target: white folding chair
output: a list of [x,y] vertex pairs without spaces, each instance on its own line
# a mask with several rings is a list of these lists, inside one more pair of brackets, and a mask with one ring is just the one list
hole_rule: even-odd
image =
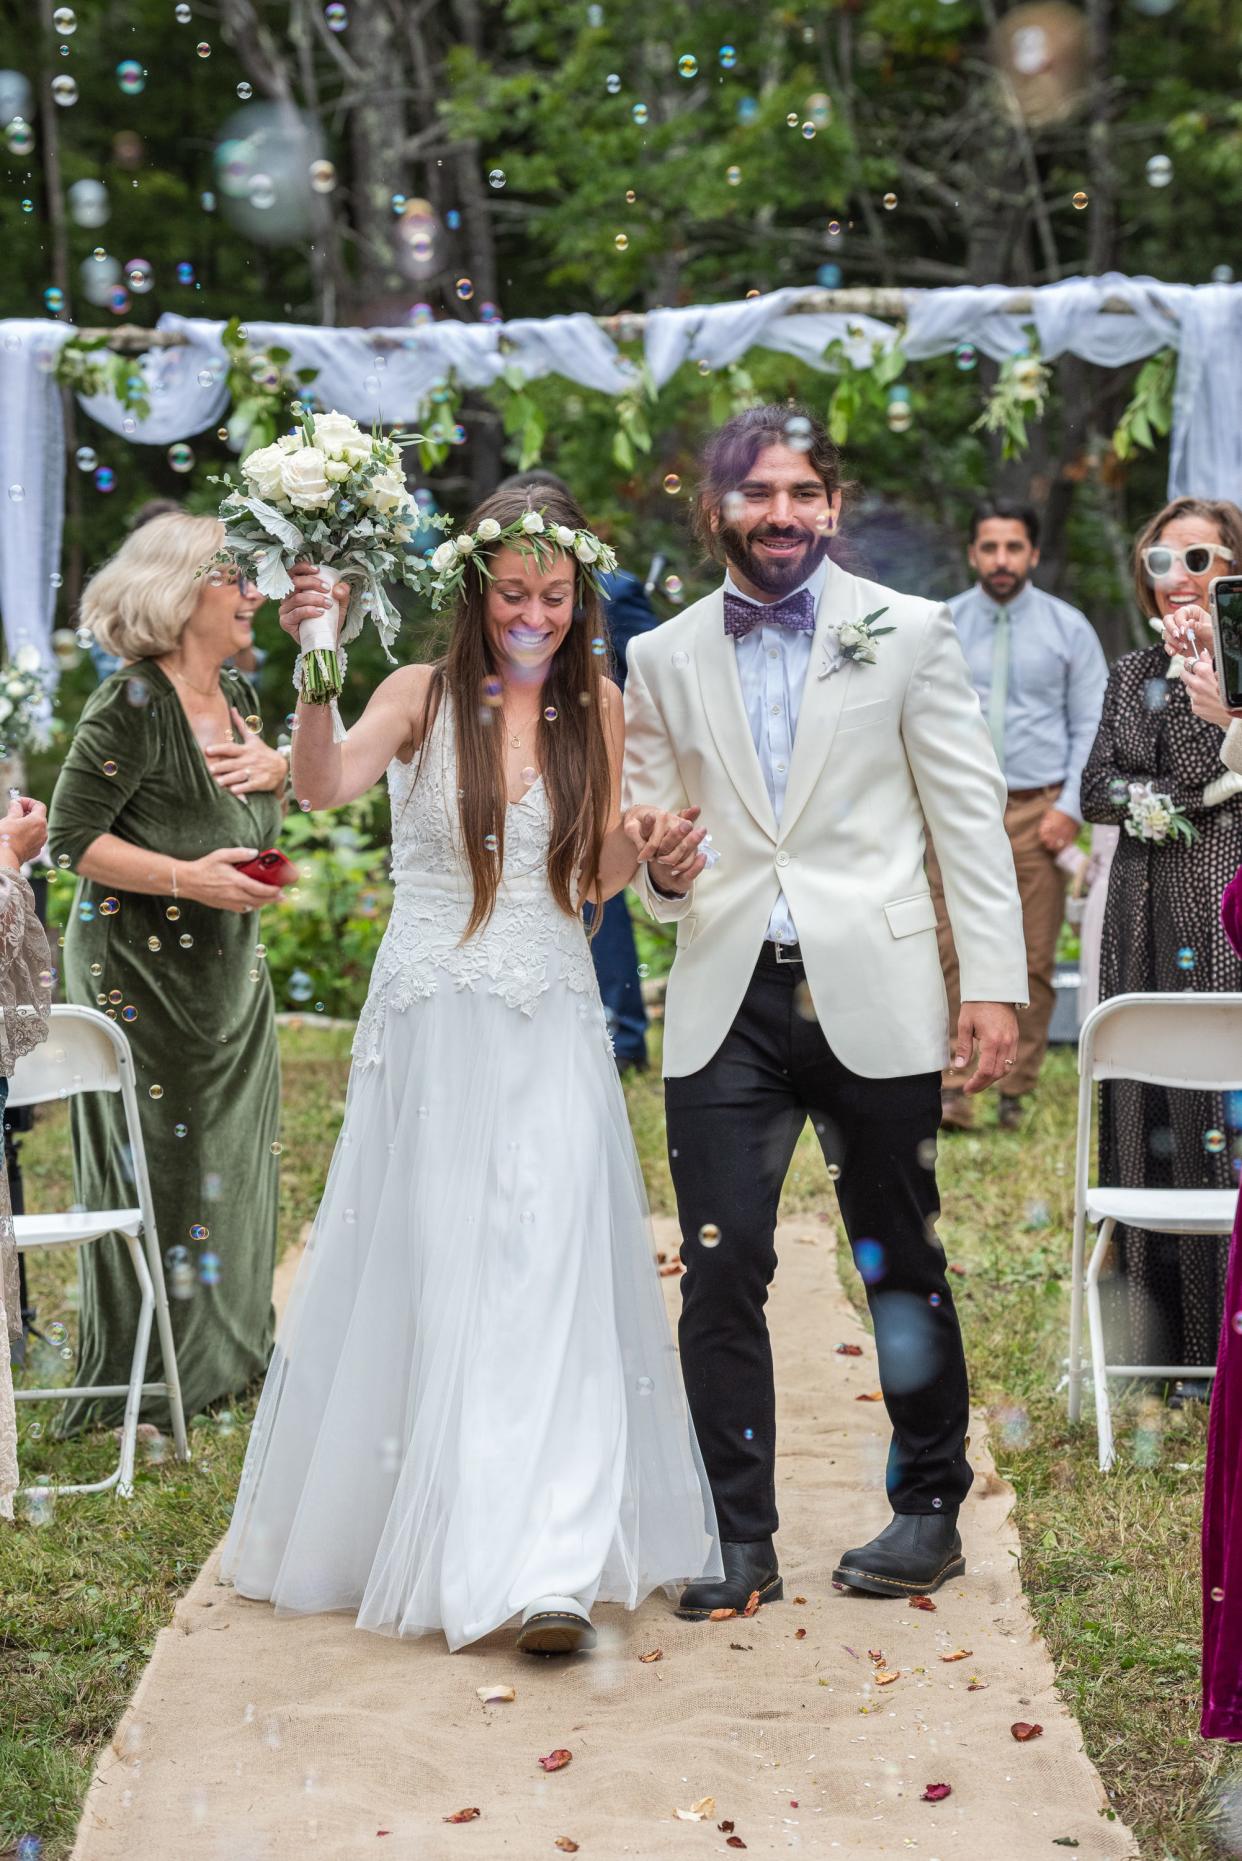
[[[89,1484],[29,1487],[26,1491],[88,1494],[115,1486],[120,1497],[132,1497],[138,1418],[142,1395],[167,1395],[171,1411],[175,1453],[183,1461],[190,1459],[164,1277],[142,1133],[132,1057],[123,1030],[96,1009],[71,1005],[52,1006],[48,1040],[20,1059],[9,1084],[8,1106],[31,1105],[99,1090],[121,1093],[138,1205],[131,1208],[20,1215],[13,1219],[19,1253],[89,1244],[114,1231],[125,1241],[140,1292],[140,1307],[128,1384],[15,1389],[17,1402],[56,1401],[77,1397],[126,1395],[119,1464],[106,1479]],[[144,1382],[153,1315],[158,1327],[165,1381]]]
[[[1164,994],[1125,994],[1104,1001],[1085,1019],[1079,1038],[1079,1087],[1068,1380],[1070,1421],[1080,1418],[1083,1310],[1086,1305],[1101,1471],[1110,1469],[1115,1459],[1108,1379],[1215,1377],[1213,1365],[1109,1365],[1106,1359],[1099,1291],[1100,1272],[1117,1222],[1165,1234],[1204,1236],[1231,1233],[1238,1201],[1238,1189],[1128,1188],[1088,1184],[1094,1088],[1099,1081],[1124,1079],[1172,1088],[1215,1092],[1242,1091],[1242,994],[1180,992]],[[1087,1222],[1099,1223],[1095,1246],[1084,1273]]]

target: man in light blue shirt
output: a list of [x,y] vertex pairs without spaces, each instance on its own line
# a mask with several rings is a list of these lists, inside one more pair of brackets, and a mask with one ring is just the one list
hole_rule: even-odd
[[[998,1124],[1012,1130],[1021,1123],[1021,1100],[1037,1083],[1055,998],[1053,972],[1068,880],[1056,857],[1075,841],[1082,825],[1079,779],[1097,731],[1107,673],[1105,655],[1089,620],[1075,608],[1034,586],[1029,577],[1040,557],[1038,516],[1030,506],[994,499],[979,505],[972,516],[968,559],[978,578],[975,586],[948,602],[1008,789],[1005,823],[1013,851],[1026,937],[1030,1006],[1019,1015],[1020,1041],[1015,1066],[999,1090]],[[933,852],[927,865],[937,906],[939,942],[952,1015],[957,1011],[957,960]],[[975,1101],[964,1094],[961,1074],[946,1073],[943,1088],[943,1122],[951,1128],[971,1128]]]

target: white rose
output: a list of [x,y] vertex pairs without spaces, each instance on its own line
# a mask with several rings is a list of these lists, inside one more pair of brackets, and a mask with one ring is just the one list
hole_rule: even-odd
[[1012,373],[1015,395],[1022,400],[1033,400],[1039,397],[1042,387],[1042,368],[1040,363],[1034,358],[1016,363]]
[[441,573],[453,567],[458,558],[458,552],[457,545],[453,539],[448,539],[437,547],[431,558],[431,566],[437,573]]
[[500,536],[502,527],[497,520],[489,518],[481,521],[476,532],[477,540],[481,543],[486,543],[494,541]]
[[5,689],[9,697],[16,701],[20,701],[27,696],[26,686],[19,680],[11,680],[6,684]]
[[403,477],[391,468],[374,474],[366,488],[363,501],[378,512],[388,512],[400,508],[405,502],[407,496]]
[[303,449],[306,443],[304,435],[300,428],[280,436],[275,443],[276,447],[282,454]]
[[862,643],[865,637],[860,628],[854,623],[846,623],[839,628],[838,635],[839,641],[842,647],[855,647]]
[[0,698],[0,722],[6,720],[12,713],[13,707],[7,699]]
[[326,461],[322,452],[316,447],[304,447],[300,452],[287,454],[282,462],[281,482],[284,493],[295,509],[310,510],[323,508],[331,502],[333,492],[325,474]]
[[463,556],[468,556],[473,553],[477,542],[474,537],[468,533],[463,533],[456,540],[456,547],[459,554]]
[[368,445],[356,421],[338,412],[333,411],[314,417],[314,444],[332,459],[346,458],[350,456],[349,449]]
[[19,671],[26,673],[37,673],[41,667],[41,661],[38,649],[33,644],[27,643],[19,647],[14,657],[14,664]]
[[561,525],[556,528],[555,534],[557,542],[567,550],[574,546],[576,532],[568,526]]
[[595,562],[599,555],[599,548],[593,538],[584,533],[577,536],[573,546],[575,554],[579,561],[585,564],[590,564]]
[[242,472],[260,497],[267,499],[280,495],[282,487],[282,472],[286,454],[277,443],[252,452],[242,463]]
[[328,458],[325,468],[325,475],[330,483],[339,483],[348,478],[351,468],[347,461]]
[[528,534],[535,535],[544,533],[545,526],[541,513],[534,511],[527,511],[521,521],[521,529]]

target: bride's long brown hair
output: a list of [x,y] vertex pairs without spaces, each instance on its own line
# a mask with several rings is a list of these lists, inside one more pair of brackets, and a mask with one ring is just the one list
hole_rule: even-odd
[[[549,888],[560,909],[576,917],[573,881],[581,868],[583,896],[594,886],[611,807],[611,776],[604,718],[604,668],[609,664],[601,602],[576,562],[574,618],[549,666],[542,689],[543,705],[537,728],[537,757],[549,802],[551,826],[547,866]],[[473,904],[462,942],[488,922],[495,907],[503,865],[508,801],[501,713],[485,704],[485,681],[498,674],[485,626],[486,582],[468,563],[454,615],[447,653],[434,664],[423,717],[423,746],[446,698],[451,705],[456,741],[458,808],[463,847],[473,882]],[[552,485],[500,488],[474,510],[464,527],[472,533],[488,517],[506,528],[531,508],[542,512],[548,525],[587,529],[586,517],[570,493]],[[488,557],[496,547],[476,546],[476,556]],[[592,643],[602,639],[606,649],[601,653]]]

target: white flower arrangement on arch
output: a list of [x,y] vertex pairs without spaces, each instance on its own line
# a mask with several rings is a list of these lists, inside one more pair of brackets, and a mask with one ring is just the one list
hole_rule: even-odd
[[[384,584],[391,582],[422,590],[429,579],[429,567],[410,547],[418,530],[445,520],[423,515],[406,486],[401,449],[418,441],[418,435],[366,433],[349,417],[336,411],[314,414],[307,410],[296,429],[248,455],[239,466],[245,486],[231,485],[219,508],[226,532],[221,554],[266,596],[277,601],[292,590],[291,567],[299,559],[321,565],[327,587],[340,579],[350,584],[350,599],[339,638],[342,647],[357,636],[366,620],[373,622],[388,658],[401,618]],[[301,690],[308,702],[329,703],[340,694],[342,679],[333,611],[321,621],[302,626]]]
[[493,579],[486,555],[497,546],[510,545],[534,555],[541,570],[548,567],[557,551],[573,556],[586,583],[602,593],[602,578],[617,568],[616,552],[592,532],[546,521],[545,513],[531,508],[505,527],[493,518],[484,518],[473,531],[463,531],[446,538],[431,555],[429,565],[433,576],[428,599],[438,612],[455,605],[469,567],[472,563],[481,583]]

